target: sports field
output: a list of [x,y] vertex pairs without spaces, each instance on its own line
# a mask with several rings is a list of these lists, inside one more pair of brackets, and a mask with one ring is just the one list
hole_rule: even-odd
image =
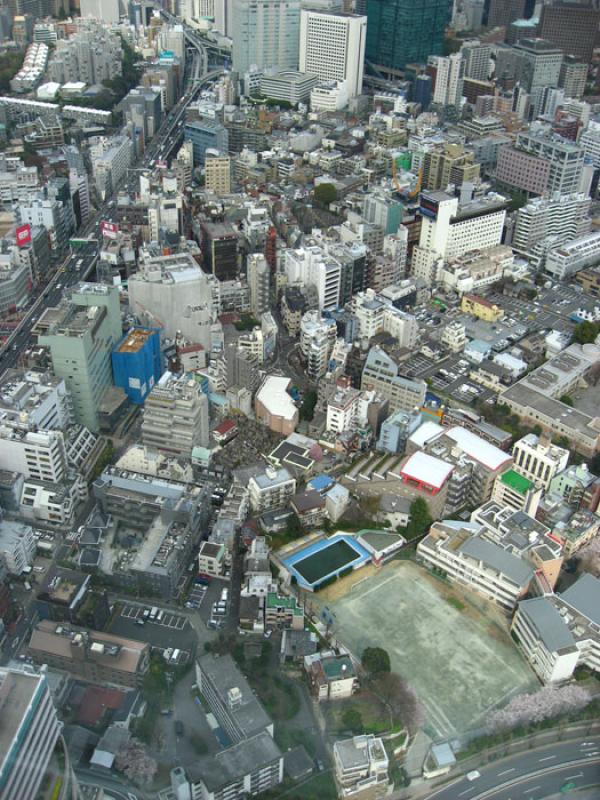
[[370,561],[370,554],[354,537],[343,532],[339,532],[328,539],[321,539],[299,550],[283,560],[283,564],[297,580],[299,584],[310,590],[314,590],[327,579],[336,575],[349,566],[356,568]]
[[296,562],[293,568],[310,584],[314,584],[324,577],[343,568],[356,559],[357,553],[345,540],[337,540],[325,548]]
[[427,709],[427,731],[436,738],[451,738],[465,731],[482,726],[490,710],[507,702],[513,695],[537,688],[537,681],[506,631],[507,624],[496,610],[481,602],[475,606],[470,603],[467,593],[436,579],[414,563],[406,561],[392,561],[361,582],[343,597],[331,597],[328,587],[315,598],[333,613],[333,634],[358,658],[366,646],[381,646],[388,651],[393,669],[405,677],[413,686]]

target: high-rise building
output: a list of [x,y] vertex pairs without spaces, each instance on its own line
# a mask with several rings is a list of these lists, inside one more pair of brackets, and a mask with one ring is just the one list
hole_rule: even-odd
[[600,11],[593,3],[577,2],[564,2],[558,1],[543,4],[539,24],[539,36],[552,42],[567,55],[572,55],[587,64],[591,62],[596,39],[600,22]]
[[216,276],[221,281],[234,280],[238,273],[238,250],[239,236],[238,232],[231,223],[215,223],[206,221],[201,223],[202,247],[205,271]]
[[412,0],[367,0],[367,19],[366,60],[384,73],[395,74],[405,68],[407,64],[426,63],[429,56],[443,53],[445,27],[449,23],[452,4],[451,0],[421,0],[417,3]]
[[300,328],[300,349],[307,364],[307,374],[314,381],[326,373],[331,353],[337,337],[337,327],[334,319],[322,317],[317,311],[307,311],[302,318]]
[[258,317],[269,309],[270,269],[264,255],[255,253],[248,256],[247,267],[247,280],[250,292],[250,304],[252,312]]
[[101,20],[107,23],[118,23],[120,18],[120,4],[119,0],[80,0],[80,9],[82,17],[92,17],[96,19]]
[[155,386],[145,401],[143,414],[142,431],[143,445],[176,456],[191,458],[193,447],[207,447],[209,443],[209,421],[208,398],[203,392],[199,383],[184,376],[178,377],[167,371]]
[[317,75],[320,80],[346,81],[349,98],[362,94],[362,88],[367,24],[367,17],[358,15],[329,12],[321,12],[301,10],[299,68],[300,72]]
[[479,81],[486,81],[490,74],[491,45],[484,44],[477,40],[472,40],[464,43],[460,51],[464,61],[464,77]]
[[544,105],[545,90],[558,87],[563,56],[562,51],[552,42],[539,38],[534,39],[521,39],[514,49],[521,57],[519,75],[522,86],[529,95],[530,110],[529,115],[533,119],[545,110]]
[[589,68],[587,63],[580,60],[576,56],[566,55],[561,66],[559,81],[559,87],[564,89],[565,96],[571,98],[581,98],[584,93]]
[[203,166],[205,162],[206,150],[213,149],[223,152],[228,152],[229,141],[228,130],[219,121],[204,118],[197,121],[187,122],[184,127],[184,139],[191,142],[193,147],[193,163],[194,167]]
[[219,195],[229,194],[231,191],[231,160],[229,156],[221,154],[217,151],[211,149],[205,152],[205,188]]
[[452,106],[456,108],[460,107],[462,99],[464,72],[464,62],[461,53],[455,53],[447,57],[433,56],[429,59],[429,63],[435,70],[435,79],[433,95],[433,103],[443,106]]
[[3,746],[0,750],[0,800],[35,800],[61,730],[61,725],[56,714],[45,673],[0,668],[0,714],[2,721]]
[[525,8],[527,0],[490,0],[488,15],[488,27],[491,28],[503,26],[507,28],[512,22],[525,16]]
[[410,411],[422,405],[425,399],[427,384],[423,381],[413,380],[402,376],[396,362],[378,346],[373,346],[369,351],[362,374],[361,383],[361,389],[373,390],[379,393],[384,399],[388,400],[390,413],[400,410]]
[[98,413],[101,400],[106,390],[112,383],[111,353],[122,334],[118,288],[104,285],[81,283],[69,298],[65,298],[58,308],[47,309],[36,324],[39,344],[49,346],[54,373],[65,380],[66,385],[71,394],[75,420],[95,432],[99,429]]
[[546,489],[555,475],[562,471],[567,465],[569,458],[569,450],[552,444],[549,437],[541,438],[531,432],[516,442],[512,453],[514,461],[513,468],[516,472]]
[[133,403],[142,404],[162,374],[161,361],[160,338],[158,329],[134,327],[123,338],[112,353],[112,361],[114,384],[122,388]]
[[232,0],[232,32],[233,44],[232,55],[233,69],[243,74],[254,64],[260,68],[297,69],[298,63],[300,20],[300,0]]

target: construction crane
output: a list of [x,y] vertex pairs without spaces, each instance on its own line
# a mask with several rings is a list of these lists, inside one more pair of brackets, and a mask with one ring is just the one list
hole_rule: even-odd
[[413,199],[418,196],[421,189],[422,181],[422,175],[423,173],[422,168],[419,169],[416,182],[412,189],[408,190],[400,185],[398,177],[398,169],[395,156],[392,156],[392,179],[397,192],[408,199]]

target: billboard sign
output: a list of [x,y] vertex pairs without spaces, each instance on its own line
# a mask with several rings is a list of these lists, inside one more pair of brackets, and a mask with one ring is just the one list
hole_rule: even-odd
[[28,224],[26,224],[16,228],[16,241],[18,246],[21,247],[25,246],[31,243],[31,226]]
[[112,239],[116,239],[118,232],[118,225],[111,222],[103,221],[101,224],[101,231],[104,237]]

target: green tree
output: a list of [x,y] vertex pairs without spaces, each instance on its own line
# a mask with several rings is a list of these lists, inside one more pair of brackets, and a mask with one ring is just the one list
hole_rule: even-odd
[[600,324],[587,321],[583,321],[576,326],[573,335],[573,341],[580,344],[593,343],[600,332]]
[[323,205],[328,205],[337,199],[337,192],[334,185],[330,183],[321,183],[314,188],[314,200]]
[[570,395],[566,394],[564,394],[559,398],[561,402],[573,408],[574,404],[573,400]]
[[382,673],[391,672],[391,664],[389,654],[385,649],[378,647],[368,647],[364,649],[361,657],[361,661],[363,668],[371,677]]
[[303,420],[310,421],[313,419],[315,407],[317,402],[317,394],[315,390],[307,390],[304,396],[303,402],[300,409],[300,418]]
[[355,734],[360,734],[363,730],[363,721],[360,713],[356,708],[352,707],[346,710],[342,716],[342,723],[345,729],[350,731]]
[[406,530],[405,536],[409,540],[415,539],[424,534],[433,522],[427,502],[422,498],[417,498],[411,503],[410,510],[410,520]]
[[588,466],[591,472],[595,475],[600,476],[600,453],[597,453],[590,461]]

